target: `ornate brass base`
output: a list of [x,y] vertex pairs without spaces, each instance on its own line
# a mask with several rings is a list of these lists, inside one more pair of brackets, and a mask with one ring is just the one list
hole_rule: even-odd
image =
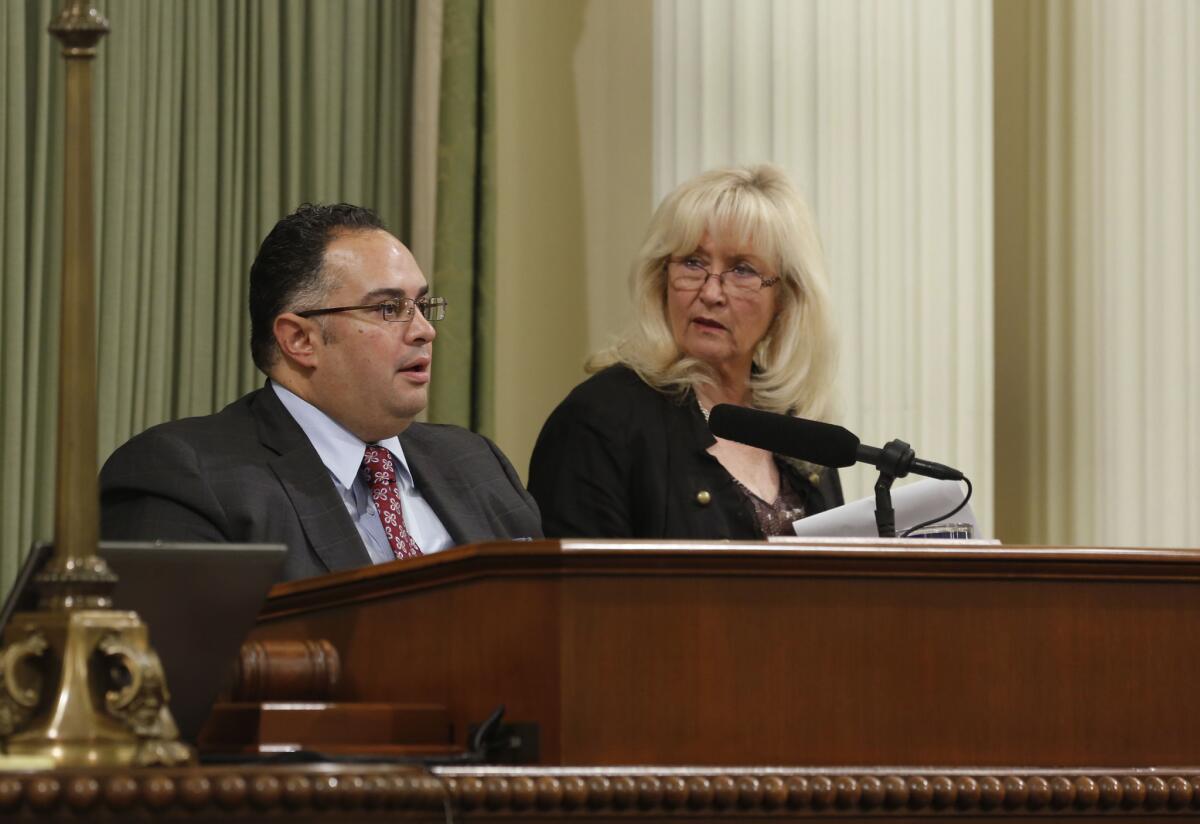
[[49,756],[60,766],[178,765],[195,760],[191,749],[178,741],[178,733],[167,706],[168,695],[161,663],[149,644],[147,629],[134,612],[100,609],[32,611],[15,615],[5,631],[5,648],[0,653],[0,735],[9,754]]

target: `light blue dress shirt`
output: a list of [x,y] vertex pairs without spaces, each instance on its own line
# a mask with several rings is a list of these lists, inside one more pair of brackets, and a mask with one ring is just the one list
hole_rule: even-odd
[[[361,536],[373,562],[380,563],[395,560],[395,556],[388,542],[367,485],[360,471],[367,444],[339,424],[319,409],[290,391],[272,381],[271,385],[284,406],[300,426],[331,475],[332,480]],[[423,554],[431,554],[452,547],[453,541],[435,512],[416,487],[398,438],[392,437],[378,443],[393,454],[405,525]]]

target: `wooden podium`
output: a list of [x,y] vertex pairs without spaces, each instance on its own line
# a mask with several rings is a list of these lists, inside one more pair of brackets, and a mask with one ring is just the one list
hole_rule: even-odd
[[[0,816],[17,820],[358,821],[502,821],[506,824],[638,821],[1005,821],[1054,818],[1088,822],[1200,816],[1200,718],[1192,709],[1200,665],[1195,631],[1200,605],[1200,551],[860,544],[691,544],[564,541],[476,545],[417,560],[276,586],[255,635],[261,651],[281,640],[302,641],[324,659],[326,703],[250,707],[226,716],[227,728],[344,736],[344,747],[310,746],[333,757],[320,763],[232,763],[168,769],[90,769],[0,772]],[[383,755],[444,754],[466,746],[468,731],[502,702],[511,721],[536,726],[537,756],[531,764],[438,766],[335,758],[382,734],[387,745],[365,748]],[[308,714],[296,725],[285,716],[298,709]]]
[[1200,763],[1200,715],[1191,710],[1200,675],[1200,550],[1008,548],[930,543],[906,548],[869,542],[841,545],[570,541],[471,545],[430,557],[275,586],[254,635],[258,639],[328,639],[340,653],[343,671],[337,701],[442,705],[454,744],[465,747],[469,728],[504,703],[508,720],[536,725],[538,765],[780,765],[862,767],[926,765],[967,768],[1139,768]]

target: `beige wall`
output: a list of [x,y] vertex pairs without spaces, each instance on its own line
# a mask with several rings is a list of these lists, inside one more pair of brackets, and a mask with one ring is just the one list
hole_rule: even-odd
[[1009,543],[1049,542],[1051,536],[1046,523],[1034,513],[1048,493],[1040,473],[1028,472],[1030,449],[1045,449],[1031,387],[1045,386],[1048,376],[1038,354],[1046,345],[1039,335],[1046,325],[1028,310],[1030,290],[1038,294],[1037,284],[1045,281],[1045,268],[1037,259],[1035,239],[1040,237],[1047,217],[1044,190],[1048,146],[1043,139],[1029,139],[1044,128],[1045,87],[1045,54],[1047,33],[1039,0],[1011,0],[994,14],[995,120],[1005,128],[1004,139],[995,140],[995,217],[996,327],[1005,344],[996,348],[995,376],[998,413],[995,417],[996,461],[995,507],[999,518],[997,537]]
[[524,477],[539,428],[551,410],[582,377],[585,357],[619,327],[626,303],[626,271],[651,210],[651,4],[645,0],[505,0],[495,5],[497,139],[496,144],[497,221],[496,226],[497,318],[495,420],[496,440]]

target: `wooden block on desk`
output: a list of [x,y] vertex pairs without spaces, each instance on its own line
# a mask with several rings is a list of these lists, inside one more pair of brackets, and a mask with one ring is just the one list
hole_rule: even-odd
[[446,708],[435,704],[275,702],[253,703],[218,703],[198,740],[201,751],[218,752],[277,751],[287,749],[306,749],[344,753],[354,752],[384,754],[443,754],[459,751],[452,746],[453,734]]

